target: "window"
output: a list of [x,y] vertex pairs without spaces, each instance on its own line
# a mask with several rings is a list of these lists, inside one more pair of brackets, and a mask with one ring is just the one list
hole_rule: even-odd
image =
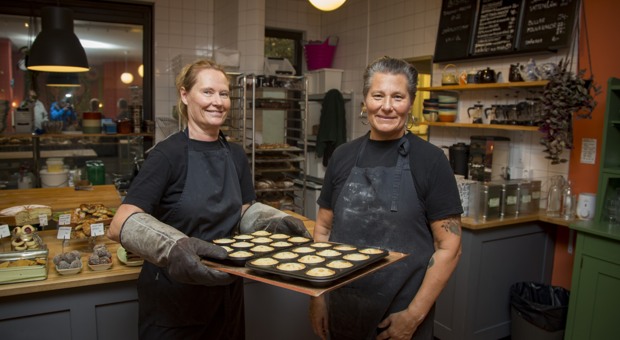
[[265,29],[265,40],[264,53],[265,57],[287,58],[296,70],[296,75],[302,75],[302,49],[301,42],[303,38],[303,32],[288,31],[275,29]]

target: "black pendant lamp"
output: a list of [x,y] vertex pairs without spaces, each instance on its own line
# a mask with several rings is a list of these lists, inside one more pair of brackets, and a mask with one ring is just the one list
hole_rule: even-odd
[[34,41],[31,47],[27,67],[29,70],[46,72],[85,72],[89,70],[88,62],[85,51],[76,35],[74,33],[73,13],[70,9],[58,7],[44,7],[42,10],[42,29]]
[[79,75],[76,73],[51,72],[50,72],[47,77],[46,86],[51,87],[80,87]]

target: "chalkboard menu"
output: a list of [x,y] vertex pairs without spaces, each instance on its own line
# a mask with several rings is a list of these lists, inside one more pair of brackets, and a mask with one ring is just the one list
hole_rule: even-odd
[[518,22],[520,15],[521,0],[481,0],[475,33],[472,54],[480,56],[484,55],[493,54],[505,53],[514,51],[516,45]]
[[434,60],[439,61],[462,59],[469,55],[471,36],[473,30],[477,0],[443,0],[435,53]]
[[494,56],[542,51],[552,51],[569,46],[573,35],[573,27],[576,20],[578,4],[579,0],[443,0],[439,24],[434,58],[434,62],[440,62],[481,57]]
[[521,35],[517,46],[520,51],[553,50],[569,45],[572,34],[578,0],[525,0],[525,10],[521,27]]

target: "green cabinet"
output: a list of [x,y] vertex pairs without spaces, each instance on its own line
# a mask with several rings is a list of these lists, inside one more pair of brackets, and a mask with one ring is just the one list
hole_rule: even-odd
[[617,318],[620,311],[620,225],[610,223],[609,213],[606,209],[607,201],[616,196],[620,186],[620,153],[616,150],[620,143],[620,79],[610,78],[608,82],[605,119],[603,134],[599,183],[596,201],[596,212],[593,221],[582,221],[571,224],[570,228],[577,231],[577,239],[565,340],[595,339],[617,339],[620,332],[620,323]]
[[[616,339],[620,333],[620,323],[617,316],[620,312],[620,232],[615,239],[610,239],[607,235],[603,236],[605,230],[583,223],[577,226],[570,226],[578,231],[577,241],[567,325],[565,340],[600,339]],[[592,234],[598,231],[600,235]]]
[[617,190],[620,190],[620,153],[617,149],[620,144],[620,79],[616,78],[609,78],[608,85],[606,103],[605,124],[604,122],[601,156],[600,173],[595,217],[595,221],[604,222],[608,220],[608,211],[606,211],[606,203],[617,194]]

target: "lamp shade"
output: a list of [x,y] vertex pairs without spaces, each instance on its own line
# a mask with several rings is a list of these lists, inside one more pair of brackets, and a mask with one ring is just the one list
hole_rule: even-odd
[[322,11],[331,11],[336,9],[346,2],[346,0],[309,0],[309,1],[313,6]]
[[56,72],[52,72],[48,74],[46,86],[51,87],[79,87],[80,85],[79,77],[77,73],[68,73]]
[[76,35],[74,33],[73,12],[69,9],[57,7],[44,7],[42,10],[42,29],[32,44],[29,55],[27,68],[34,71],[53,72],[85,72],[89,70],[88,62],[85,51]]

